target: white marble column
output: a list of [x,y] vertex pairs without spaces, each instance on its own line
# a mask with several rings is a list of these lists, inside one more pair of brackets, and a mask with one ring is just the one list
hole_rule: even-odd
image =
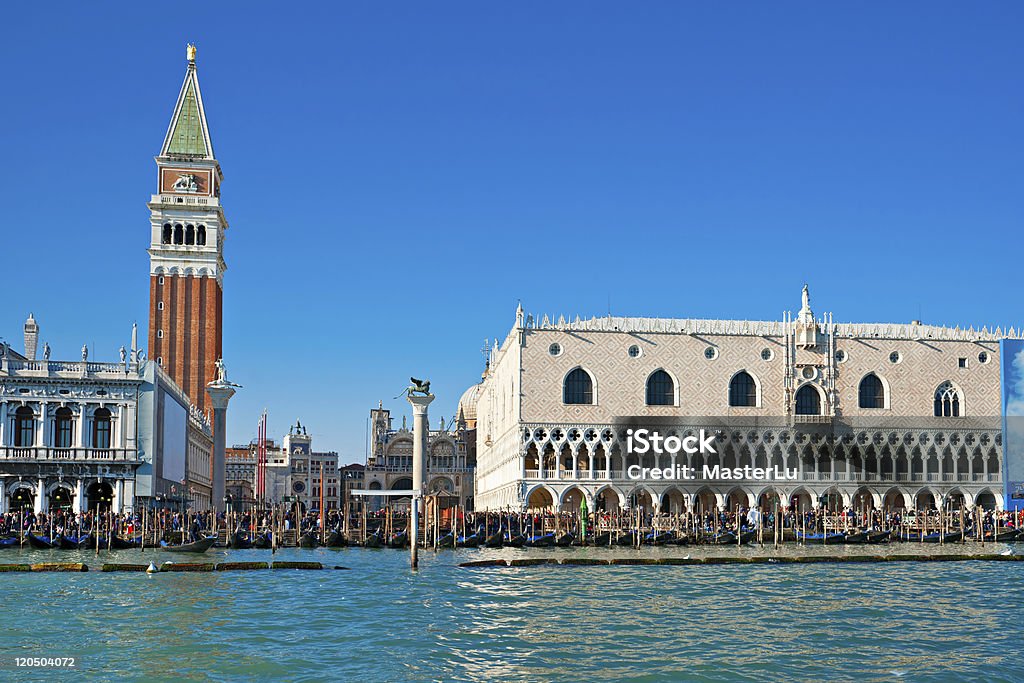
[[218,361],[219,371],[219,378],[208,384],[206,390],[210,397],[213,410],[213,434],[214,438],[213,453],[213,470],[211,500],[212,508],[217,512],[224,512],[226,507],[225,495],[226,410],[230,399],[239,385],[228,382],[222,361]]
[[34,445],[38,447],[45,447],[49,446],[49,434],[47,412],[48,405],[45,401],[41,401],[39,405],[39,415],[38,426]]
[[134,479],[122,481],[123,485],[122,511],[131,511],[135,505],[134,496],[135,498],[135,483]]
[[37,486],[34,509],[36,513],[41,513],[45,509],[44,504],[45,493],[44,486],[44,480],[40,477],[37,481]]
[[80,513],[84,512],[84,504],[83,483],[81,479],[77,479],[75,483],[73,505],[73,511],[76,513]]
[[410,529],[411,566],[415,570],[418,566],[418,537],[420,510],[423,500],[423,477],[425,456],[429,434],[429,428],[428,407],[435,397],[431,394],[421,395],[409,393],[407,399],[413,407],[414,436],[413,440],[412,477],[413,496]]
[[120,514],[122,511],[123,501],[124,483],[123,479],[117,479],[114,484],[113,490],[112,511],[116,514]]
[[0,446],[9,445],[7,446],[13,445],[13,439],[8,436],[8,427],[7,423],[8,417],[8,403],[5,401],[0,403]]
[[7,511],[7,494],[5,482],[1,477],[0,480],[0,514],[5,514]]
[[76,441],[77,448],[85,448],[87,445],[86,436],[89,428],[88,411],[88,404],[83,403],[78,406],[79,411],[78,430]]

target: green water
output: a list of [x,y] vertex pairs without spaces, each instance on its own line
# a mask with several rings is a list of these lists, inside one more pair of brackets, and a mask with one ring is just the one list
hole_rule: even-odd
[[[4,600],[0,631],[0,680],[569,681],[855,680],[860,681],[1024,680],[1020,654],[1023,562],[982,562],[783,565],[555,567],[465,569],[454,566],[459,561],[497,557],[583,557],[805,553],[871,554],[919,550],[897,544],[890,548],[672,549],[425,551],[419,572],[408,570],[408,552],[385,550],[286,550],[273,559],[314,561],[350,567],[351,571],[270,571],[188,574],[0,574]],[[0,562],[85,561],[97,569],[102,562],[194,561],[200,558],[156,552],[79,553],[3,550]],[[74,672],[14,669],[13,656],[76,657]],[[270,551],[210,551],[202,561],[270,560]],[[951,546],[930,552],[964,552],[964,546]]]

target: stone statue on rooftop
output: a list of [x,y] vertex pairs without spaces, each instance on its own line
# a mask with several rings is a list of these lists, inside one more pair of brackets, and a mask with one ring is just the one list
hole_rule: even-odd
[[43,353],[43,358],[46,362],[50,359],[51,354],[51,350],[48,343],[44,342]]
[[82,355],[82,363],[87,362],[88,358],[88,346],[84,343],[81,351]]

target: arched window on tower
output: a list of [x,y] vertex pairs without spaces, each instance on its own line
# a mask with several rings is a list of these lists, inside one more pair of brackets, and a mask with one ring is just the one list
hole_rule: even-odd
[[757,386],[752,376],[744,370],[734,375],[729,385],[729,405],[732,407],[757,407]]
[[71,448],[73,443],[73,415],[71,409],[65,406],[57,409],[54,422],[54,435],[53,444],[55,448],[60,448],[64,449]]
[[173,229],[172,224],[168,223],[163,225],[162,240],[162,244],[171,244],[173,237]]
[[27,406],[21,406],[15,413],[15,420],[14,443],[15,447],[27,448],[34,445],[35,435],[35,422],[33,410]]
[[183,230],[183,226],[180,224],[175,224],[174,229],[174,244],[183,244],[184,239]]
[[111,442],[111,414],[109,410],[105,408],[99,408],[94,413],[92,436],[92,447],[98,449],[109,449]]
[[880,378],[872,372],[863,378],[859,386],[859,407],[865,409],[881,409],[885,407],[885,388]]
[[206,229],[205,225],[200,224],[197,228],[196,239],[196,244],[200,246],[204,246],[207,244],[206,233]]
[[812,385],[806,384],[796,392],[796,415],[821,415],[821,404],[819,392]]
[[571,371],[565,378],[563,392],[563,402],[566,404],[593,404],[593,383],[589,374],[583,369],[578,367]]
[[195,245],[195,227],[191,224],[187,224],[185,232],[185,244],[190,245]]
[[945,381],[936,390],[934,398],[934,416],[939,417],[957,417],[961,416],[961,398],[960,393],[956,387],[949,381]]
[[673,379],[666,371],[659,369],[654,372],[648,377],[646,385],[646,404],[650,406],[670,406],[675,404],[675,388]]

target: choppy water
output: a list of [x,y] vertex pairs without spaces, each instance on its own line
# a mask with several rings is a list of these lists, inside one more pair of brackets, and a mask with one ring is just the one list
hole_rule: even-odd
[[[168,680],[421,681],[599,681],[848,680],[867,681],[1024,680],[1019,645],[1024,626],[1023,562],[992,562],[695,566],[544,567],[488,569],[458,569],[455,562],[489,557],[678,555],[812,552],[876,554],[919,550],[896,544],[890,548],[645,549],[424,552],[418,573],[409,571],[407,551],[349,549],[285,550],[273,559],[312,559],[353,571],[269,571],[190,574],[1,574],[0,680]],[[85,561],[96,568],[103,562],[196,561],[198,557],[135,551],[102,554],[3,550],[0,562]],[[14,670],[9,661],[14,656],[76,656],[76,673]],[[270,551],[212,551],[203,560],[271,560]],[[931,552],[964,552],[964,546],[948,546]]]

